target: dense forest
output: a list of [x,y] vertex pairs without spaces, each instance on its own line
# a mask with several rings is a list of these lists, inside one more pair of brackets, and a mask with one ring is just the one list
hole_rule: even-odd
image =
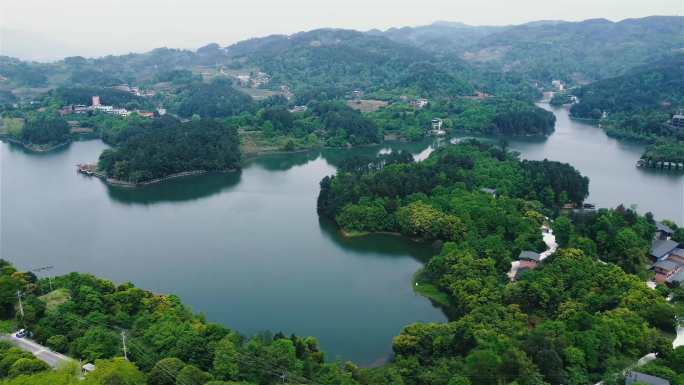
[[191,117],[195,115],[205,118],[211,118],[226,117],[238,114],[251,108],[252,104],[252,99],[247,95],[233,88],[232,81],[225,79],[217,79],[209,83],[192,83],[181,91],[177,97],[178,102],[171,105],[171,109],[184,117]]
[[4,122],[5,127],[11,125],[7,133],[9,137],[33,148],[40,148],[58,145],[66,143],[70,140],[69,127],[66,121],[58,115],[53,113],[38,112],[29,114],[23,120],[14,118],[6,119]]
[[464,65],[457,61],[448,62],[441,59],[438,66],[431,62],[438,61],[433,55],[418,48],[396,43],[386,38],[348,30],[321,29],[287,36],[274,36],[258,39],[250,39],[225,48],[228,55],[235,58],[243,58],[250,64],[259,68],[272,76],[272,88],[287,83],[297,92],[301,89],[305,89],[333,86],[347,92],[354,89],[360,89],[369,92],[384,90],[395,90],[417,96],[439,96],[468,95],[474,91],[463,75]]
[[617,22],[601,19],[593,19],[577,22],[555,21],[537,21],[515,26],[471,26],[459,23],[438,22],[428,26],[395,28],[383,32],[375,30],[371,32],[405,44],[413,45],[441,55],[457,55],[476,67],[502,69],[523,74],[531,79],[544,82],[559,79],[571,84],[580,81],[592,81],[617,76],[631,68],[680,48],[682,17],[678,16],[653,16],[636,19],[627,19]]
[[415,140],[423,137],[431,126],[431,119],[440,118],[443,122],[443,129],[454,131],[462,131],[486,135],[504,135],[513,136],[538,135],[542,136],[551,134],[554,130],[555,116],[550,112],[527,102],[504,98],[488,98],[484,100],[460,99],[450,101],[444,100],[438,100],[431,102],[425,107],[417,109],[406,103],[395,103],[368,114],[369,118],[373,120],[385,132],[400,132],[402,137]]
[[117,147],[106,150],[99,156],[98,167],[109,178],[132,183],[141,183],[184,172],[197,171],[223,171],[239,169],[240,165],[239,139],[235,129],[216,120],[204,119],[183,123],[171,117],[148,121],[142,121],[137,125],[129,128],[117,137]]
[[[648,65],[638,67],[631,70],[626,74],[618,77],[602,80],[580,88],[573,93],[579,98],[579,103],[572,106],[571,111],[575,117],[599,119],[604,111],[610,116],[616,114],[636,114],[649,111],[659,111],[666,112],[684,105],[684,70],[682,65],[684,61],[684,55],[679,54]],[[649,131],[642,134],[648,135]],[[658,130],[653,134],[659,134]]]
[[389,154],[374,160],[360,159],[347,161],[334,177],[322,180],[318,206],[320,214],[331,217],[347,232],[395,231],[411,237],[446,241],[439,255],[431,258],[416,278],[417,290],[445,308],[452,322],[444,324],[417,324],[409,326],[393,341],[395,357],[390,365],[369,373],[374,384],[585,384],[600,381],[615,385],[624,381],[620,371],[635,359],[655,350],[662,358],[677,354],[661,333],[674,331],[674,307],[665,301],[668,289],[649,290],[635,274],[646,277],[646,258],[655,228],[652,215],[641,216],[631,209],[602,210],[575,218],[559,216],[552,225],[562,248],[536,269],[525,273],[512,284],[506,274],[520,250],[543,250],[539,228],[546,214],[561,202],[583,200],[588,184],[571,166],[550,162],[521,162],[497,148],[473,142],[439,149],[425,161],[417,164],[404,154]]
[[[400,162],[382,163],[378,165],[376,160],[363,158],[353,161],[354,167],[343,166],[336,176],[326,177],[321,183],[321,191],[318,201],[318,210],[322,215],[335,218],[346,209],[358,204],[378,206],[390,213],[423,194],[428,194],[443,189],[458,188],[468,192],[482,188],[494,188],[499,194],[540,202],[549,209],[571,202],[581,203],[588,194],[588,178],[584,177],[570,165],[549,161],[519,161],[514,155],[492,145],[473,141],[468,141],[458,145],[443,147],[434,152],[426,161],[415,163],[409,156]],[[382,215],[384,220],[390,219],[392,215]],[[389,223],[387,230],[396,230]],[[355,228],[351,230],[367,230],[363,228]]]

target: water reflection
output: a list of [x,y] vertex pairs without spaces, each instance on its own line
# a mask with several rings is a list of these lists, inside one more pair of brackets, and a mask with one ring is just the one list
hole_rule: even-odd
[[245,167],[249,167],[255,165],[269,171],[285,171],[297,166],[303,165],[318,158],[320,151],[316,150],[306,151],[263,155],[253,158],[247,159],[245,163]]
[[161,183],[151,185],[140,188],[125,188],[107,185],[107,192],[109,197],[114,201],[128,205],[135,204],[149,205],[162,202],[172,202],[191,201],[211,196],[229,190],[240,182],[242,173],[241,171],[224,173],[211,173],[174,179]]
[[[353,252],[356,254],[366,254],[382,258],[396,258],[408,255],[421,262],[425,262],[434,255],[437,250],[432,244],[423,242],[414,241],[398,235],[390,234],[374,234],[362,236],[347,237],[341,234],[336,224],[330,219],[319,217],[319,225],[322,233],[326,239],[330,240],[342,249]],[[380,249],[383,253],[377,253]]]

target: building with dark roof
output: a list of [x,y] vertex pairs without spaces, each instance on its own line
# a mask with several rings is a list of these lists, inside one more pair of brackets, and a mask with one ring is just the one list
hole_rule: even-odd
[[668,258],[655,262],[651,267],[655,273],[655,277],[654,279],[656,283],[671,282],[667,281],[674,275],[679,272],[682,266],[682,262]]
[[656,239],[662,239],[660,240],[670,239],[674,233],[674,230],[672,229],[668,226],[661,222],[655,222],[656,228],[656,233],[655,235]]
[[531,269],[535,268],[540,261],[541,261],[540,254],[532,251],[521,251],[518,258],[520,262],[520,268],[527,268]]
[[665,259],[673,251],[679,247],[678,243],[672,240],[665,239],[665,240],[661,239],[657,239],[653,241],[649,252],[651,256],[657,260]]
[[639,372],[634,371],[630,371],[625,378],[625,385],[639,384],[652,385],[670,385],[670,382],[668,380],[658,377]]

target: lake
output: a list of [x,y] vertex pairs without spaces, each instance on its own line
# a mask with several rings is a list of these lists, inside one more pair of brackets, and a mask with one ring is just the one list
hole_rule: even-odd
[[[0,143],[0,256],[13,262],[22,270],[54,264],[55,275],[73,271],[88,272],[120,282],[128,281],[155,292],[176,294],[195,311],[205,313],[209,321],[218,322],[249,335],[265,330],[317,337],[329,358],[351,359],[362,365],[381,363],[391,351],[391,340],[404,326],[414,322],[445,322],[443,313],[411,289],[411,277],[434,251],[430,246],[385,234],[349,239],[341,236],[332,223],[318,219],[316,204],[320,179],[335,172],[335,165],[354,153],[371,155],[403,148],[423,160],[437,144],[427,140],[417,143],[401,143],[348,150],[329,150],[266,156],[249,160],[240,173],[193,176],[135,190],[108,187],[98,180],[76,174],[75,163],[94,161],[106,145],[99,141],[78,142],[48,154],[30,154],[12,144]],[[591,179],[589,201],[607,208],[623,202],[682,223],[682,175],[635,168],[643,147],[615,142],[596,127],[569,120],[566,109],[553,109],[557,117],[556,132],[546,139],[509,139],[511,148],[529,159],[549,159],[570,162]]]

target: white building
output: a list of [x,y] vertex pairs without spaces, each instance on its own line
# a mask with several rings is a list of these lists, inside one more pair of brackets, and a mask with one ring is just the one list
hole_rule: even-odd
[[556,90],[560,91],[562,91],[564,90],[564,86],[561,80],[554,80],[552,81],[552,85]]
[[438,118],[433,118],[431,122],[432,124],[432,130],[441,130],[443,122],[442,119]]
[[420,99],[411,100],[409,103],[410,105],[419,109],[421,109],[427,105],[429,101],[427,100],[429,99],[422,98],[418,98]]
[[93,108],[91,109],[96,110],[108,113],[112,113],[114,109],[114,107],[113,106],[105,105],[95,105],[91,107]]
[[129,116],[130,112],[124,108],[119,108],[121,109],[112,109],[111,113],[114,114],[125,117]]

